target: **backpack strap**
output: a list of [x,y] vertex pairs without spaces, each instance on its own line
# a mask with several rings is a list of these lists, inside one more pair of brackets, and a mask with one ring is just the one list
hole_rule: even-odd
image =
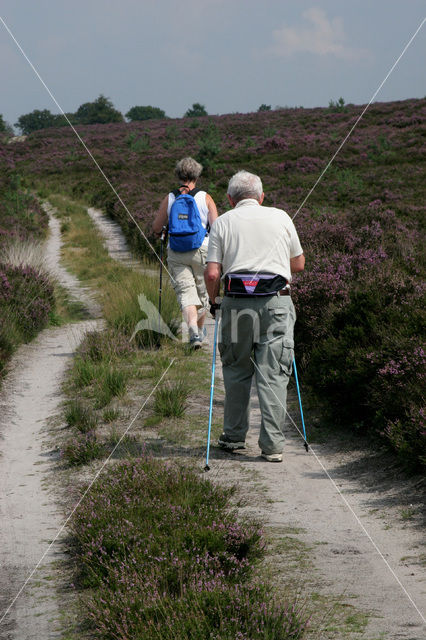
[[180,185],[180,187],[172,191],[172,193],[176,198],[180,195],[190,195],[194,197],[198,192],[203,190],[200,188],[195,188],[182,194],[181,190],[183,187],[187,188],[187,185]]

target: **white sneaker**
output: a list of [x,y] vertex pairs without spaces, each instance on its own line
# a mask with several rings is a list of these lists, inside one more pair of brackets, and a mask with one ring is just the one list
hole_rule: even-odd
[[278,462],[276,463],[282,462],[283,457],[281,453],[269,454],[267,454],[262,451],[260,456],[269,462]]
[[198,349],[201,348],[202,344],[202,338],[197,334],[193,334],[195,335],[192,335],[189,341],[190,347],[194,349]]

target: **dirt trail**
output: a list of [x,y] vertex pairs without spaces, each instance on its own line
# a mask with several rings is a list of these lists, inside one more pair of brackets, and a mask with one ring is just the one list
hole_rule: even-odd
[[50,234],[46,246],[45,257],[48,270],[59,283],[68,290],[71,297],[81,302],[87,310],[88,315],[94,318],[99,318],[101,315],[101,307],[96,301],[90,289],[83,286],[77,278],[60,264],[61,237],[60,230],[60,222],[54,215],[55,209],[46,201],[42,206],[49,216],[49,226]]
[[[12,361],[10,371],[4,381],[0,397],[0,618],[0,640],[46,640],[60,637],[60,610],[57,597],[54,563],[62,556],[58,545],[53,545],[11,608],[9,607],[48,548],[63,522],[63,515],[55,501],[52,489],[55,485],[52,469],[58,454],[46,444],[48,419],[58,413],[62,399],[61,384],[66,368],[85,332],[99,326],[99,321],[93,319],[62,327],[45,329],[31,344],[21,346]],[[47,263],[59,281],[70,290],[73,296],[84,302],[91,317],[99,317],[99,307],[89,295],[79,287],[78,281],[59,266],[60,237],[58,221],[51,216],[49,238],[46,244]]]
[[110,257],[128,267],[138,271],[144,271],[142,264],[133,255],[129,249],[125,238],[118,224],[109,218],[100,210],[93,208],[88,208],[88,214],[97,228],[104,240],[104,245],[108,252]]

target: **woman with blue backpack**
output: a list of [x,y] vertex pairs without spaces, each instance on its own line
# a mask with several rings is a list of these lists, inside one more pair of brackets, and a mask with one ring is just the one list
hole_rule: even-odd
[[208,245],[208,231],[218,215],[216,206],[210,195],[204,191],[196,188],[196,183],[203,169],[202,165],[190,157],[185,157],[176,163],[175,173],[180,185],[164,198],[153,223],[153,232],[161,236],[164,228],[168,228],[169,241],[167,262],[172,285],[176,293],[189,334],[189,343],[195,349],[200,348],[205,336],[204,323],[209,304],[204,278]]

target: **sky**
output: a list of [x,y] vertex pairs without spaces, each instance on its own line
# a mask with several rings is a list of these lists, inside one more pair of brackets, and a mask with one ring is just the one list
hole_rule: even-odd
[[[82,103],[95,100],[100,94],[107,96],[124,115],[134,105],[151,105],[163,109],[169,117],[180,117],[197,101],[205,106],[209,114],[244,113],[256,111],[260,105],[322,107],[343,97],[346,103],[367,104],[426,16],[426,0],[77,0],[0,0],[0,113],[12,126],[20,116],[36,109],[49,109],[53,114],[61,111],[22,54],[5,26],[9,29],[64,112],[74,112]],[[426,97],[426,21],[374,100],[375,102]]]

